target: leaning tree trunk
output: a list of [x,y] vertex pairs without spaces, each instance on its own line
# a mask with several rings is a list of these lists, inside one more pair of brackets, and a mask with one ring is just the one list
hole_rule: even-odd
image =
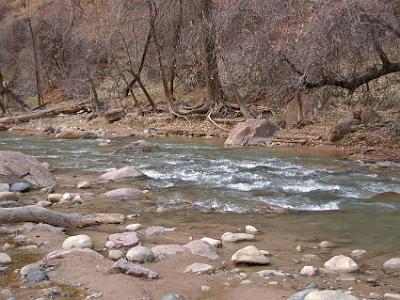
[[29,16],[27,21],[30,33],[32,42],[32,46],[34,59],[35,75],[36,79],[36,85],[38,100],[38,104],[39,108],[42,107],[43,103],[42,93],[41,88],[41,82],[39,64],[39,60],[37,50],[36,40],[34,34],[30,17]]
[[123,222],[125,218],[123,214],[89,214],[67,213],[63,213],[50,210],[37,205],[11,208],[0,208],[0,223],[19,223],[26,222],[43,223],[55,226],[70,228],[79,227],[84,227],[102,224],[118,224]]

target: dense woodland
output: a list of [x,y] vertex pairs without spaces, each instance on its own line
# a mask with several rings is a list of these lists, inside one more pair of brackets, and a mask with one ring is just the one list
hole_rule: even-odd
[[[168,111],[174,116],[186,118],[192,115],[229,115],[229,111],[250,118],[254,112],[249,109],[249,104],[267,100],[275,106],[285,105],[293,95],[327,88],[348,95],[360,90],[370,91],[370,82],[391,74],[397,79],[400,69],[400,2],[395,0],[217,0],[0,0],[0,113],[5,114],[13,108],[31,110],[45,107],[47,95],[53,91],[62,91],[65,98],[89,102],[92,109],[100,112],[116,99],[131,98],[132,109],[136,109],[141,113],[152,110]],[[192,104],[185,95],[201,90],[201,101]],[[154,85],[163,93],[154,94]]]

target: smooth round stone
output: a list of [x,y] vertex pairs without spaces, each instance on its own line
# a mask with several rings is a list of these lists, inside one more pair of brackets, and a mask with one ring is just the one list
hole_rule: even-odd
[[366,250],[356,249],[358,250],[353,250],[351,253],[351,257],[356,258],[360,258],[366,254]]
[[108,257],[112,260],[116,261],[123,257],[124,255],[122,251],[118,250],[110,250],[109,253]]
[[211,289],[211,287],[207,285],[203,285],[201,288],[201,291],[204,292],[209,292]]
[[68,238],[64,241],[62,245],[62,249],[71,249],[76,248],[81,249],[88,248],[92,249],[93,247],[93,243],[90,237],[86,235],[75,235],[77,236],[72,236]]
[[66,194],[63,194],[61,201],[68,201],[72,200],[73,196],[69,193],[64,193]]
[[28,192],[32,189],[32,185],[30,183],[24,182],[19,182],[12,184],[10,187],[10,191],[13,192],[18,192],[23,193]]
[[40,270],[41,268],[40,264],[36,263],[32,263],[32,264],[27,265],[21,268],[20,273],[22,277],[25,277],[30,273],[37,270]]
[[11,192],[0,192],[0,200],[19,201],[19,197],[17,193]]
[[76,204],[80,204],[82,203],[82,199],[80,195],[77,195],[73,197],[72,202],[72,203]]
[[201,263],[193,263],[185,268],[185,273],[205,274],[209,274],[213,272],[214,271],[214,267],[212,265]]
[[155,256],[152,250],[146,247],[141,246],[137,246],[132,248],[127,252],[126,256],[129,261],[136,262],[140,263],[151,262],[155,260]]
[[49,279],[45,271],[41,269],[37,269],[39,270],[35,270],[27,274],[24,281],[27,282],[32,283],[44,281]]
[[186,298],[179,296],[181,295],[167,294],[163,296],[161,300],[183,300]]
[[108,249],[112,249],[117,247],[117,244],[113,241],[108,241],[105,243],[105,247]]
[[50,194],[47,196],[47,200],[52,203],[57,203],[61,201],[62,201],[63,195],[61,194]]
[[11,263],[12,261],[11,257],[8,254],[4,253],[0,253],[0,265],[6,265]]
[[48,201],[46,201],[42,200],[42,201],[37,202],[37,205],[47,208],[45,207],[49,207],[52,206],[52,202]]
[[400,257],[395,257],[397,258],[392,258],[386,261],[383,265],[384,268],[386,269],[390,269],[394,270],[396,269],[400,269]]
[[143,226],[140,224],[130,224],[126,226],[125,231],[135,231],[140,230]]
[[304,276],[312,276],[316,275],[317,271],[318,273],[318,268],[316,268],[312,266],[304,266],[301,271],[300,274]]
[[269,259],[263,255],[263,253],[253,245],[250,245],[239,250],[234,254],[232,255],[231,260],[235,263],[255,264],[256,265],[266,265],[270,263]]
[[9,184],[5,183],[0,183],[0,192],[8,192],[10,191],[10,187]]
[[249,225],[248,224],[245,228],[245,230],[247,233],[254,234],[258,233],[258,229],[253,226]]
[[324,265],[325,268],[336,271],[337,272],[344,273],[348,273],[356,271],[359,268],[356,262],[354,262],[351,258],[341,255],[334,257],[327,261]]
[[222,242],[219,240],[207,237],[202,237],[204,238],[199,239],[207,243],[216,248],[222,247]]
[[323,241],[319,243],[319,247],[324,249],[333,248],[336,246],[331,242],[329,241]]
[[87,189],[91,188],[91,183],[87,181],[82,181],[78,183],[77,188],[80,189]]
[[358,298],[352,295],[351,295],[337,291],[331,290],[325,290],[323,291],[314,291],[308,294],[304,299],[305,300],[359,300]]
[[227,232],[222,235],[221,240],[224,242],[236,242],[247,241],[251,241],[255,240],[255,238],[253,234],[245,233],[237,233]]

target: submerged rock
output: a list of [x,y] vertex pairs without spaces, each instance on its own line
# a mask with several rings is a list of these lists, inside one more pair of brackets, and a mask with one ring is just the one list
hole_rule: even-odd
[[150,152],[155,148],[158,146],[152,145],[143,140],[138,140],[140,141],[136,141],[128,145],[114,151],[114,153],[133,152],[138,151],[146,152]]
[[127,166],[125,167],[114,171],[108,172],[100,176],[98,180],[101,182],[119,181],[124,180],[143,179],[147,178],[147,176],[132,166]]
[[151,226],[146,229],[146,236],[154,236],[159,235],[165,233],[173,232],[176,231],[176,228],[170,228],[159,226]]
[[122,233],[118,233],[112,234],[107,238],[111,241],[114,242],[117,246],[118,247],[132,247],[138,245],[140,242],[136,232],[126,232]]
[[84,248],[88,248],[92,249],[93,247],[93,243],[90,237],[86,235],[75,235],[77,236],[72,236],[68,238],[64,241],[62,245],[62,249],[67,249],[65,250],[76,248],[82,249]]
[[123,259],[119,260],[113,264],[112,269],[114,271],[116,271],[124,273],[128,275],[139,277],[143,277],[149,279],[156,279],[159,277],[158,273],[149,269],[145,268],[140,265],[129,262]]
[[333,257],[324,264],[325,269],[326,268],[340,273],[348,273],[353,272],[359,269],[359,268],[356,262],[354,262],[351,258],[341,255]]
[[188,250],[180,245],[170,244],[168,245],[158,245],[151,248],[151,249],[156,256],[160,257],[172,255],[175,255],[183,253]]
[[255,240],[255,236],[253,234],[245,233],[237,233],[227,232],[222,235],[221,240],[224,242],[238,242],[247,241],[251,241]]
[[29,155],[24,154],[20,152],[4,151],[0,151],[0,182],[6,183],[25,182],[30,184],[35,187],[44,187],[55,186],[57,183],[52,174],[38,161],[33,157]]
[[107,192],[101,195],[109,198],[122,199],[139,200],[146,199],[146,194],[141,191],[136,189],[137,188],[121,188]]
[[231,259],[234,263],[243,264],[245,264],[266,265],[270,263],[269,259],[263,255],[263,253],[253,245],[250,245],[239,250],[235,253],[232,255]]
[[183,248],[185,248],[189,250],[193,255],[196,255],[206,257],[212,260],[218,259],[219,257],[214,247],[209,244],[208,243],[201,240],[197,240],[190,242],[183,246]]

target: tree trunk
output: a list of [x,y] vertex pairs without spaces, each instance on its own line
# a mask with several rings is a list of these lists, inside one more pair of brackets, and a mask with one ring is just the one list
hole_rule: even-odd
[[218,65],[216,51],[216,34],[214,21],[213,16],[212,0],[202,0],[202,17],[204,18],[203,25],[203,47],[202,51],[203,61],[203,71],[205,76],[208,99],[206,100],[210,103],[221,103],[225,101],[225,96],[222,88],[218,69]]
[[31,111],[29,108],[21,98],[17,95],[9,88],[6,85],[5,87],[3,75],[1,69],[0,70],[0,96],[2,96],[3,100],[6,96],[9,97],[10,97],[16,102],[23,108],[27,111],[29,112]]
[[123,222],[125,218],[123,214],[89,214],[67,213],[63,213],[50,210],[37,205],[11,208],[0,208],[0,223],[19,223],[26,222],[43,223],[55,226],[68,228],[83,227],[102,224],[118,224]]
[[36,40],[34,34],[30,17],[29,16],[27,20],[32,42],[32,46],[34,57],[35,76],[36,78],[36,85],[38,100],[38,105],[40,109],[43,105],[43,101],[41,87],[41,80],[40,75],[39,60],[37,50]]
[[183,0],[178,0],[179,10],[178,16],[174,19],[176,20],[175,25],[174,33],[173,46],[173,52],[171,61],[170,66],[170,72],[169,85],[170,93],[173,100],[174,90],[174,83],[176,75],[176,68],[177,60],[176,55],[178,50],[180,39],[181,30],[183,21],[183,16],[182,12],[183,4]]

